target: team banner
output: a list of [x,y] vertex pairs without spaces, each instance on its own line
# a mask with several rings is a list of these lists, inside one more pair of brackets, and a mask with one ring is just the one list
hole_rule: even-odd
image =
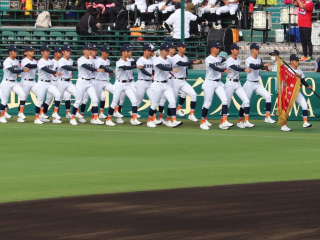
[[294,73],[290,72],[288,68],[284,65],[282,61],[278,58],[278,83],[279,87],[278,94],[278,110],[277,108],[278,122],[279,126],[280,126],[285,122],[287,122],[288,117],[295,102],[299,94],[301,81],[300,80]]
[[[195,111],[195,115],[197,118],[201,118],[201,111],[203,103],[203,98],[204,94],[201,87],[205,77],[205,70],[188,70],[188,82],[194,89],[198,95],[197,98],[197,103]],[[260,72],[261,78],[260,82],[272,96],[272,103],[271,116],[276,116],[277,110],[277,87],[278,85],[277,72],[269,72],[264,71]],[[308,113],[310,120],[320,120],[320,101],[314,94],[312,91],[302,86],[301,91],[305,97],[308,105]],[[265,113],[265,101],[261,96],[254,93],[252,96],[250,103],[250,119],[264,119]],[[213,102],[209,110],[208,117],[211,119],[220,119],[221,103],[220,99],[214,94]],[[9,98],[8,107],[9,114],[16,116],[18,112],[19,104],[19,99],[17,95],[12,92]],[[238,112],[242,102],[236,95],[234,95],[229,109],[230,119],[234,118],[234,119],[238,118]],[[307,84],[311,86],[316,92],[318,87],[320,90],[320,82],[315,80],[319,78],[319,73],[311,72],[305,72]],[[25,115],[34,116],[35,110],[36,96],[29,94],[25,108]],[[146,95],[139,108],[139,113],[143,118],[147,118],[150,105],[150,102]],[[301,107],[296,103],[294,102],[290,113],[289,111],[290,120],[301,120]],[[123,108],[122,113],[126,118],[130,117],[131,106],[128,98],[126,98]],[[106,96],[105,108],[105,114],[107,114],[108,108],[111,104],[112,100],[112,94],[105,92]],[[182,109],[186,115],[190,113],[190,104],[191,100],[188,96]],[[64,118],[65,115],[65,106],[63,100],[60,106],[59,115]],[[91,116],[91,105],[88,101],[85,113],[86,118]],[[246,73],[240,73],[242,86],[246,80]],[[72,80],[74,84],[76,84],[77,74],[76,71]],[[48,112],[51,116],[53,109],[53,104],[51,104]],[[226,79],[226,74],[223,74],[222,80],[224,84]],[[74,102],[74,98],[72,95],[71,101],[72,105]],[[4,76],[1,70],[0,72],[0,76]],[[114,78],[109,82],[114,83]]]

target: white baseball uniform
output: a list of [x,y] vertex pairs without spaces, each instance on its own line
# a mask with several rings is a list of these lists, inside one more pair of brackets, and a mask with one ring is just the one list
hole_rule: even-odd
[[[137,101],[138,101],[137,105],[138,109],[144,97],[145,93],[146,93],[150,101],[151,101],[152,97],[152,92],[151,88],[152,80],[151,76],[145,75],[139,68],[138,71],[138,79],[135,83]],[[152,74],[154,70],[153,60],[151,58],[147,59],[144,57],[140,57],[137,61],[137,66],[143,66],[145,71],[152,75]]]
[[26,95],[23,90],[19,83],[17,81],[17,77],[18,79],[17,73],[12,73],[9,69],[9,68],[13,68],[15,70],[19,70],[19,62],[17,59],[13,59],[13,60],[9,57],[7,57],[5,61],[3,63],[3,81],[2,81],[0,86],[1,94],[1,104],[6,107],[11,91],[15,92],[20,98],[21,102],[26,100]]
[[[27,99],[29,92],[35,93],[33,94],[37,95],[37,90],[38,86],[36,82],[35,81],[37,68],[30,68],[29,72],[22,72],[21,75],[21,80],[20,85],[23,89]],[[25,68],[26,65],[30,64],[35,65],[33,64],[37,65],[37,61],[34,59],[31,60],[26,57],[21,61],[21,67],[24,68]]]
[[231,57],[229,57],[226,62],[226,65],[227,69],[231,71],[231,73],[227,74],[227,78],[225,86],[226,95],[228,100],[228,108],[230,105],[232,100],[232,96],[235,92],[236,93],[243,103],[244,108],[245,107],[249,107],[250,103],[245,91],[241,85],[240,80],[240,72],[235,70],[229,66],[235,66],[239,68],[240,68],[241,62],[240,58],[235,59]]
[[[202,7],[201,6],[201,10],[202,14],[207,13],[215,13],[218,8],[220,8],[220,1],[216,0],[209,0],[206,6]],[[210,6],[214,5],[216,4],[216,6],[212,7]],[[202,2],[201,0],[200,3]]]
[[212,103],[214,92],[216,92],[222,103],[222,105],[228,105],[228,101],[224,87],[223,83],[221,81],[222,73],[211,68],[210,65],[212,64],[217,67],[221,68],[221,57],[219,56],[215,57],[211,55],[206,58],[205,63],[206,69],[205,80],[203,84],[202,83],[202,88],[204,92],[204,100],[203,107],[207,109],[209,109]]
[[146,0],[135,0],[135,3],[133,4],[128,5],[130,6],[130,10],[133,11],[135,10],[135,6],[137,6],[137,8],[141,13],[145,13],[147,8]]
[[[296,104],[297,103],[301,106],[302,110],[308,110],[308,106],[305,98],[301,92],[300,91],[296,100]],[[302,70],[299,67],[295,70],[294,71],[299,74],[301,79],[305,78],[305,76]],[[291,72],[294,73],[291,69],[287,69]]]
[[[97,76],[98,72],[92,72],[91,79],[91,83],[94,88],[96,83],[95,77]],[[98,64],[97,60],[98,62],[99,57],[96,56],[96,58],[92,58],[93,57],[89,56],[90,60],[91,58],[92,60],[94,64],[94,68],[98,69],[99,68]],[[88,102],[89,96],[87,92],[85,92],[82,100],[82,104],[86,104]],[[100,96],[100,100],[103,101],[105,101],[106,97],[104,92],[102,91],[101,95],[98,96],[97,94],[97,98],[98,97]]]
[[168,1],[160,1],[159,3],[153,4],[148,7],[148,13],[153,13],[158,6],[158,10],[163,13],[172,12],[175,10],[175,6],[171,4],[173,3],[171,2],[169,3],[163,11],[162,8],[166,3]]
[[216,14],[219,15],[221,15],[221,13],[230,13],[230,15],[232,15],[236,14],[237,8],[238,10],[239,2],[233,3],[233,0],[229,0],[230,4],[228,5],[222,6],[224,7],[220,7],[216,10]]

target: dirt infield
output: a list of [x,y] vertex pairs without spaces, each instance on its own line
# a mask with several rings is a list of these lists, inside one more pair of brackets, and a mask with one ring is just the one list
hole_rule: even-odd
[[24,202],[0,204],[0,239],[120,239],[320,239],[320,181],[303,181],[222,186],[128,193],[85,196]]

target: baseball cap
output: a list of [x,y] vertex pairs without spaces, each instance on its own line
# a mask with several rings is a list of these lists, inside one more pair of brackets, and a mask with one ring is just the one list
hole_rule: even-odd
[[107,45],[105,45],[101,48],[101,52],[105,52],[109,53],[110,51],[110,50]]
[[234,49],[239,50],[240,49],[238,45],[234,43],[232,45],[231,43],[230,50]]
[[217,48],[221,48],[222,46],[218,43],[220,42],[217,42],[213,41],[210,45],[210,49],[213,47]]
[[53,52],[55,53],[60,52],[61,54],[62,50],[60,47],[55,47]]
[[280,53],[278,52],[280,51],[274,50],[268,54],[270,55],[274,55],[279,56]]
[[150,50],[151,52],[152,49],[151,44],[144,44],[143,46],[143,50]]
[[256,43],[252,43],[250,46],[250,50],[253,49],[258,49],[261,47]]
[[87,50],[91,49],[91,46],[86,44],[86,45],[83,46],[83,50]]
[[42,47],[41,45],[40,51],[50,51],[50,49],[48,45],[43,45]]
[[175,45],[172,43],[168,43],[166,44],[170,47],[168,48],[175,48]]
[[33,46],[27,46],[26,48],[25,46],[24,52],[31,51],[35,50],[31,47]]
[[72,50],[69,45],[66,44],[62,46],[61,50],[64,51]]
[[8,47],[8,51],[16,51],[17,52],[18,51],[16,47],[17,46],[11,45]]
[[180,9],[181,7],[181,3],[180,2],[176,2],[175,5],[175,9]]
[[128,44],[124,44],[121,48],[120,50],[121,52],[126,51],[131,51],[132,50],[130,45]]
[[98,49],[96,44],[92,44],[91,47],[91,49],[95,50],[99,50]]
[[187,45],[183,42],[179,42],[176,46],[177,47],[185,47]]
[[160,50],[169,50],[170,48],[168,44],[166,43],[164,43],[160,45]]
[[299,61],[299,57],[295,54],[291,54],[290,57],[290,61],[295,60],[295,61]]

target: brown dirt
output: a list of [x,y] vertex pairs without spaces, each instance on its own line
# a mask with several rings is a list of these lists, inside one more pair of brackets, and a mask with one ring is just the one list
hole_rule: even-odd
[[320,193],[320,180],[316,181],[303,181],[268,183],[208,187],[142,192],[84,196],[23,202],[0,204],[0,239],[320,239]]

